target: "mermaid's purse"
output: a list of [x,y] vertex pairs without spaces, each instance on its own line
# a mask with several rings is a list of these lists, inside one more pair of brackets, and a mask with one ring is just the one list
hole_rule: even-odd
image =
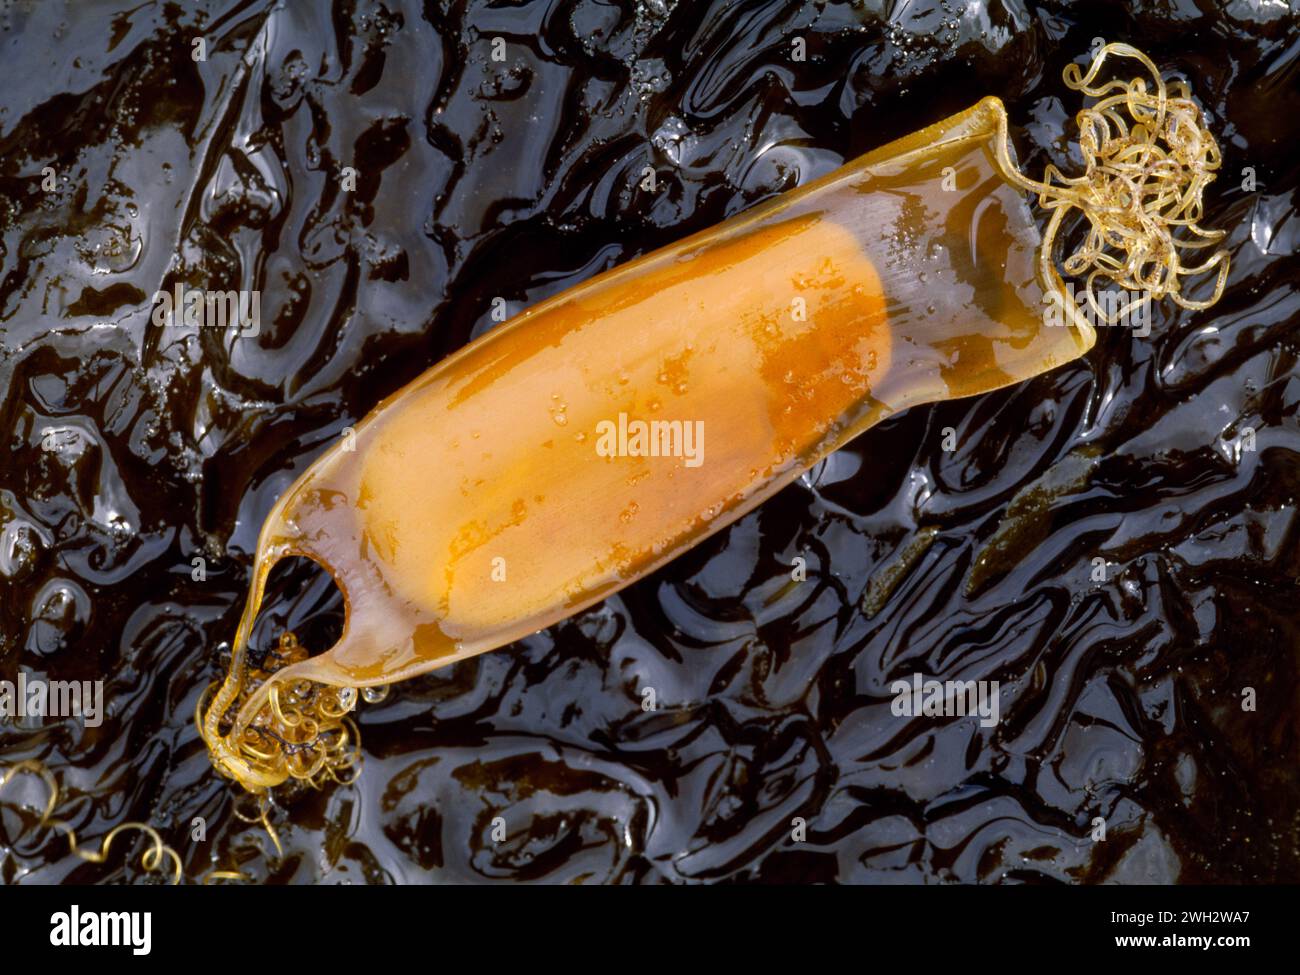
[[[381,404],[346,438],[314,463],[279,501],[261,531],[250,596],[239,626],[227,679],[201,704],[200,728],[217,768],[256,792],[293,778],[313,782],[340,775],[355,760],[356,730],[347,717],[359,689],[386,685],[501,646],[586,608],[661,566],[759,504],[880,419],[919,403],[971,396],[1033,377],[1087,352],[1101,311],[1096,286],[1102,278],[1136,294],[1134,305],[1167,296],[1187,308],[1202,307],[1221,293],[1229,262],[1223,252],[1187,268],[1178,257],[1223,236],[1198,228],[1202,191],[1220,162],[1215,144],[1185,90],[1163,84],[1153,64],[1126,45],[1107,45],[1086,73],[1066,71],[1067,83],[1099,101],[1079,114],[1085,173],[1068,179],[1050,166],[1044,183],[1029,180],[1014,165],[1005,111],[997,97],[874,151],[817,181],[673,245],[598,276],[521,314],[434,367]],[[250,670],[247,641],[274,562],[290,554],[309,557],[329,570],[347,600],[343,637],[328,652],[309,658],[299,649]],[[1058,272],[1057,244],[1071,214],[1088,222],[1082,246],[1058,263],[1083,281],[1081,301]],[[1110,54],[1136,58],[1149,70],[1153,88],[1143,79],[1092,86]],[[1198,303],[1181,295],[1180,278],[1218,268],[1213,296]],[[1040,235],[1023,191],[1032,190],[1052,215]]]

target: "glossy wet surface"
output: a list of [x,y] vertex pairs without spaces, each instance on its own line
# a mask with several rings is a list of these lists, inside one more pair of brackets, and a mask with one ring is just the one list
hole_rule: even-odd
[[[148,820],[179,850],[193,876],[216,864],[275,881],[1115,880],[1260,881],[1300,879],[1297,466],[1297,139],[1300,135],[1300,34],[1284,5],[1238,1],[1213,20],[1189,4],[677,4],[206,4],[204,11],[128,4],[0,3],[0,364],[6,456],[0,481],[0,678],[105,679],[109,716],[97,730],[75,721],[0,725],[0,761],[41,758],[72,795],[62,814],[92,839],[123,819]],[[243,600],[257,531],[275,499],[316,455],[390,392],[491,325],[495,296],[513,311],[832,169],[844,160],[995,93],[1006,101],[1026,170],[1069,165],[1064,132],[1076,105],[1059,72],[1097,37],[1133,42],[1191,81],[1225,153],[1204,224],[1229,228],[1234,269],[1223,301],[1209,313],[1156,313],[1149,336],[1111,327],[1084,360],[1003,393],[911,411],[878,427],[744,520],[618,597],[514,646],[405,684],[360,713],[366,764],[357,786],[286,799],[276,816],[287,855],[276,861],[262,830],[238,820],[191,722],[199,692],[219,675]],[[151,326],[151,294],[182,279],[195,288],[261,290],[262,327],[256,338]],[[890,684],[914,675],[1000,681],[1002,722],[892,716]],[[140,869],[85,866],[5,804],[0,878],[42,881],[140,878]],[[314,650],[328,645],[343,608],[326,586],[303,572],[282,575],[257,638],[264,648],[286,623]],[[191,38],[203,34],[208,60],[192,61]],[[792,61],[793,37],[806,39],[808,61]],[[639,188],[646,165],[657,169],[656,191]],[[806,559],[807,581],[791,583],[794,558]],[[191,840],[193,817],[206,818],[207,840]]]

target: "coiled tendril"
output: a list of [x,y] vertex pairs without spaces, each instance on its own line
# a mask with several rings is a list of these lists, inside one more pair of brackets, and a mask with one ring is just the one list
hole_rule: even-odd
[[[219,770],[254,792],[262,791],[247,771],[254,771],[260,781],[293,781],[318,789],[330,782],[350,784],[360,772],[359,730],[350,715],[358,700],[355,687],[335,687],[304,679],[287,684],[274,678],[277,672],[309,656],[292,632],[285,632],[260,667],[243,668],[242,663],[232,661],[231,677],[237,679],[238,693],[228,696],[214,723],[210,702],[215,685],[199,700],[195,719]],[[366,700],[377,701],[381,695],[370,693]]]
[[41,779],[48,789],[46,805],[38,822],[38,826],[63,832],[66,836],[72,853],[84,861],[97,864],[105,864],[115,840],[125,832],[138,831],[148,839],[149,844],[141,855],[140,864],[145,871],[153,873],[170,872],[172,884],[180,884],[182,877],[182,863],[176,851],[165,843],[154,827],[138,822],[122,823],[110,830],[100,842],[98,850],[81,848],[78,844],[74,828],[65,820],[55,817],[54,813],[60,798],[60,788],[52,772],[41,763],[34,760],[23,760],[9,767],[0,774],[0,790],[13,779],[22,774],[32,775]]
[[[1086,277],[1086,294],[1093,312],[1106,322],[1114,319],[1096,303],[1096,281],[1102,277],[1141,295],[1119,312],[1124,314],[1151,301],[1168,297],[1178,306],[1192,310],[1206,309],[1222,296],[1229,267],[1229,253],[1221,248],[1200,263],[1186,264],[1180,251],[1207,249],[1225,238],[1223,231],[1201,229],[1204,191],[1221,165],[1221,153],[1184,81],[1166,83],[1150,58],[1128,44],[1112,43],[1100,47],[1086,73],[1073,63],[1062,72],[1066,85],[1096,100],[1075,115],[1085,172],[1071,178],[1049,163],[1042,182],[1025,177],[1010,163],[1005,138],[999,140],[998,151],[1003,168],[1021,187],[1039,193],[1039,205],[1053,212],[1041,246],[1044,269],[1055,260],[1057,236],[1067,216],[1077,210],[1090,224],[1084,241],[1059,264],[1066,275]],[[1111,55],[1137,60],[1150,76],[1094,84],[1105,62]],[[1206,300],[1193,300],[1183,294],[1184,278],[1204,274],[1218,268],[1212,294]]]

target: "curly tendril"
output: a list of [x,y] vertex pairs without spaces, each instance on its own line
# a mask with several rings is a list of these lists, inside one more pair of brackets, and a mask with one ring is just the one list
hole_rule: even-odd
[[[246,667],[242,660],[232,661],[231,674],[219,689],[215,684],[199,701],[195,719],[218,769],[253,793],[264,794],[269,784],[291,780],[318,790],[329,783],[352,784],[360,770],[359,730],[351,716],[359,698],[356,688],[331,686],[304,679],[286,683],[275,678],[278,672],[309,657],[293,633],[285,632],[259,669]],[[279,848],[278,839],[263,814],[261,820]],[[381,699],[373,693],[365,695],[368,702]],[[222,694],[233,683],[236,692]]]
[[63,832],[67,838],[71,852],[84,861],[96,864],[106,863],[115,840],[125,833],[135,831],[144,835],[150,843],[140,857],[140,865],[148,873],[165,873],[170,864],[171,883],[180,884],[182,877],[182,864],[178,854],[162,840],[160,835],[154,828],[139,822],[122,823],[108,832],[100,842],[98,850],[81,848],[78,844],[75,831],[69,823],[54,816],[60,797],[60,788],[53,774],[41,762],[24,759],[0,773],[0,790],[19,775],[25,774],[41,778],[48,790],[46,804],[39,820],[39,826]]
[[[1071,178],[1049,163],[1042,182],[1023,176],[1009,160],[1006,138],[999,139],[998,152],[1003,169],[1021,187],[1039,194],[1039,204],[1052,212],[1043,240],[1041,261],[1045,270],[1056,260],[1057,237],[1067,216],[1076,210],[1090,225],[1082,244],[1059,262],[1065,274],[1086,279],[1086,294],[1093,312],[1105,321],[1114,320],[1096,302],[1096,283],[1103,278],[1141,296],[1119,311],[1120,315],[1165,296],[1189,311],[1207,308],[1222,296],[1229,268],[1229,253],[1221,248],[1199,263],[1185,263],[1181,251],[1207,249],[1225,238],[1225,232],[1200,228],[1204,191],[1221,165],[1221,153],[1185,83],[1165,81],[1149,57],[1127,44],[1109,43],[1098,50],[1085,74],[1075,63],[1067,66],[1062,75],[1067,86],[1097,100],[1075,115],[1085,172]],[[1138,60],[1149,76],[1095,83],[1105,63],[1111,56]],[[1211,297],[1195,301],[1184,294],[1184,279],[1218,269]]]

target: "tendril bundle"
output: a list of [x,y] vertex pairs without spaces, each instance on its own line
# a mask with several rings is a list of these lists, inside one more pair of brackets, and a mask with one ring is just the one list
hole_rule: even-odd
[[[275,678],[276,673],[309,656],[292,632],[280,636],[278,646],[269,652],[261,667],[251,667],[238,674],[238,692],[222,704],[207,694],[200,700],[196,717],[217,768],[256,792],[245,769],[255,770],[262,777],[278,781],[290,780],[318,789],[331,782],[346,784],[353,782],[360,769],[359,730],[350,715],[357,703],[357,689],[349,687],[335,687],[303,679],[288,684]],[[215,737],[210,737],[207,729],[214,726],[206,712],[216,707]],[[251,719],[240,717],[250,702],[255,702]],[[232,665],[232,678],[238,667]]]
[[[1176,305],[1191,310],[1206,309],[1222,296],[1229,267],[1228,251],[1221,248],[1199,263],[1185,263],[1181,251],[1210,248],[1225,237],[1224,231],[1202,229],[1203,193],[1222,163],[1220,151],[1185,83],[1165,81],[1148,57],[1129,45],[1111,42],[1100,49],[1085,73],[1073,63],[1062,73],[1067,86],[1097,100],[1076,114],[1084,173],[1067,178],[1055,165],[1047,165],[1042,183],[1025,177],[1010,163],[1004,138],[998,150],[1004,167],[1023,188],[1039,193],[1039,204],[1052,213],[1042,246],[1044,262],[1055,260],[1059,233],[1068,215],[1076,212],[1089,222],[1083,242],[1059,263],[1067,275],[1086,278],[1086,297],[1094,314],[1109,323],[1116,316],[1101,309],[1095,295],[1099,278],[1141,295],[1119,311],[1122,315],[1153,300],[1169,297]],[[1150,76],[1094,83],[1110,55],[1138,60]],[[1195,301],[1183,294],[1185,279],[1218,269],[1211,297]]]

